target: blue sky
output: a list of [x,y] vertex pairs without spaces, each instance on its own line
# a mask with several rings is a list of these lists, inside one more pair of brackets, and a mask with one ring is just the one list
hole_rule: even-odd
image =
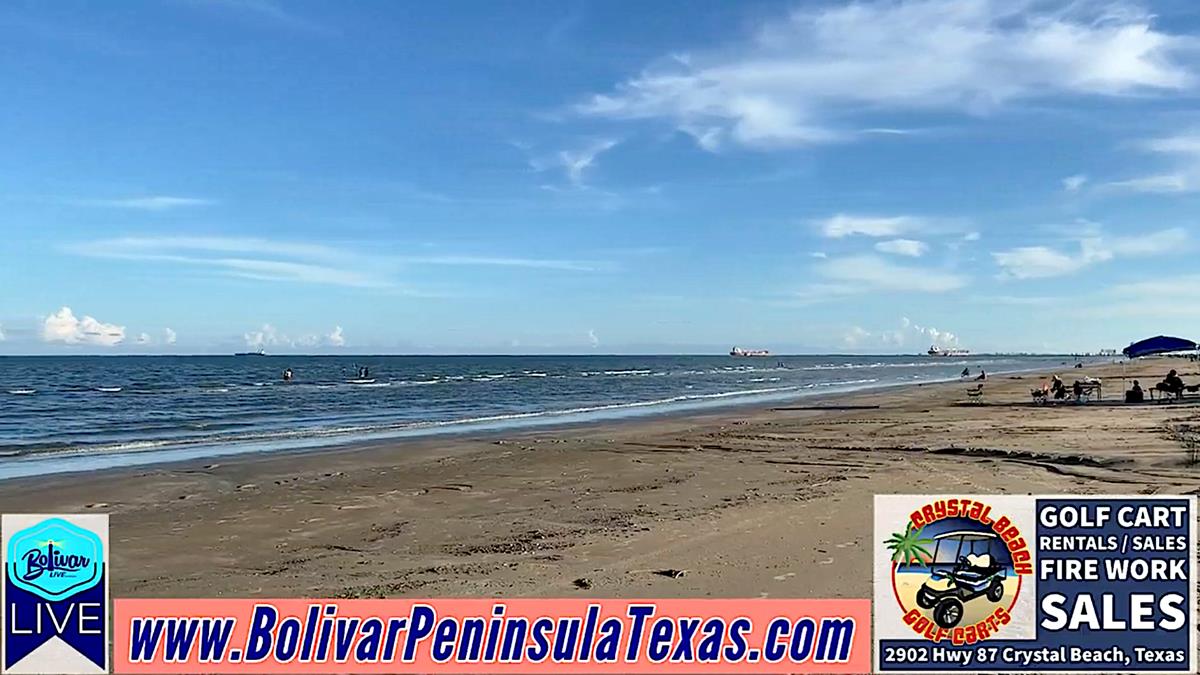
[[916,352],[934,342],[980,350],[1072,351],[1114,347],[1160,332],[1200,338],[1196,219],[1200,202],[1200,7],[1191,2],[925,0],[910,2],[353,2],[210,0],[111,2],[0,2],[0,353],[220,353],[258,346],[272,352],[704,352],[739,345],[785,351]]

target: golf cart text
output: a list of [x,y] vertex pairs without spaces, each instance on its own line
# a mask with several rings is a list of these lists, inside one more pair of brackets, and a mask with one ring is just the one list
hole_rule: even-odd
[[[1177,529],[1186,527],[1189,508],[1187,504],[1173,505],[1154,504],[1156,505],[1129,505],[1120,507],[1116,513],[1116,523],[1123,528],[1152,528]],[[1102,528],[1112,520],[1112,507],[1105,504],[1077,504],[1079,505],[1047,506],[1040,511],[1039,522],[1043,527],[1054,528],[1060,527],[1071,528]]]
[[945,628],[927,618],[917,609],[910,610],[903,617],[904,622],[923,637],[933,642],[940,642],[948,637],[953,645],[974,644],[989,637],[1002,626],[1010,623],[1011,617],[1004,607],[998,607],[986,618],[972,625],[955,627],[951,629]]

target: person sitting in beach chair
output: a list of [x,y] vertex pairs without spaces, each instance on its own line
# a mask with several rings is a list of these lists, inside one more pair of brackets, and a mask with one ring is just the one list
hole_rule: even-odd
[[986,372],[981,369],[979,374],[976,378],[975,376],[975,381],[982,381],[986,380]]
[[983,392],[983,383],[968,389],[965,391],[969,402],[977,403],[982,402]]
[[1175,369],[1171,369],[1167,375],[1162,381],[1155,385],[1156,390],[1166,393],[1178,398],[1183,394],[1186,386]]
[[1145,399],[1144,392],[1140,385],[1139,381],[1134,380],[1132,388],[1125,393],[1125,403],[1142,403]]
[[1050,385],[1049,392],[1057,401],[1065,398],[1067,394],[1067,390],[1064,384],[1060,377],[1054,374]]

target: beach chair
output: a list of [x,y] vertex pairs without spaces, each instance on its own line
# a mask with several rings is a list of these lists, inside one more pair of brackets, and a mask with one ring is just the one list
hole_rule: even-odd
[[1033,404],[1046,404],[1049,391],[1044,389],[1031,389],[1030,392]]
[[975,403],[981,403],[983,398],[983,384],[980,384],[974,387],[970,388],[965,391],[968,402]]

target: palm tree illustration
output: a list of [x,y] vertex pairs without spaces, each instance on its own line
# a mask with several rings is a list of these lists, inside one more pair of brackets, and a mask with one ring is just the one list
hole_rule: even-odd
[[926,547],[932,544],[934,540],[920,536],[922,528],[914,528],[910,521],[905,531],[894,533],[884,542],[893,553],[892,560],[897,561],[902,565],[916,564],[925,566],[927,560],[932,560],[933,556]]

